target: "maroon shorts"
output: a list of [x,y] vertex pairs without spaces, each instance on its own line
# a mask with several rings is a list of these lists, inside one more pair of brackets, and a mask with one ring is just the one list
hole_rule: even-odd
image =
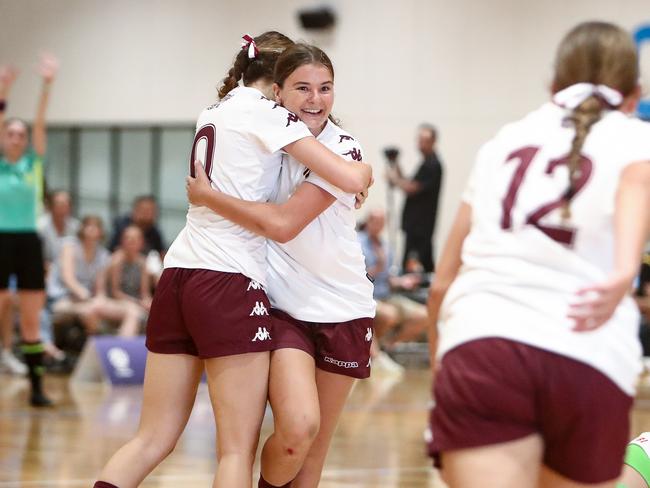
[[629,413],[633,400],[604,375],[588,365],[554,353],[520,343],[498,338],[487,338],[473,341],[456,347],[444,356],[435,380],[434,395],[436,402],[431,414],[433,440],[430,453],[435,457],[447,451],[490,445],[518,439],[537,432],[544,440],[543,462],[546,466],[560,474],[579,483],[600,483],[615,479],[619,476],[629,433]]
[[370,348],[373,332],[373,318],[363,318],[341,323],[317,323],[298,320],[279,310],[273,308],[271,312],[275,342],[274,349],[290,348],[302,350],[314,357],[316,366],[322,370],[355,378],[366,378],[370,376]]
[[164,270],[155,292],[146,330],[146,346],[152,352],[170,354],[188,354],[197,356],[202,359],[253,352],[269,351],[274,348],[271,318],[269,314],[270,305],[265,292],[258,283],[241,274],[198,269],[169,268]]

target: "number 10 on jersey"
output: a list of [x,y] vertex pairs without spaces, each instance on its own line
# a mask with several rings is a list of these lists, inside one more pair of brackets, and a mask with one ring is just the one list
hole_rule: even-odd
[[197,131],[193,143],[189,163],[189,175],[196,178],[194,164],[196,157],[197,147],[201,141],[205,140],[205,153],[204,168],[206,173],[210,178],[213,162],[216,137],[216,127],[212,124],[206,124]]

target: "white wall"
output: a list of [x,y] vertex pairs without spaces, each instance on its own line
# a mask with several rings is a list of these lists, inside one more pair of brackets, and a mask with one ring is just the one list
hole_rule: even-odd
[[[215,87],[229,67],[243,33],[277,29],[292,37],[315,41],[329,53],[335,65],[337,98],[335,112],[348,130],[358,137],[366,149],[366,159],[373,163],[378,181],[372,192],[369,205],[384,204],[382,147],[393,143],[403,147],[402,165],[410,172],[418,162],[414,146],[416,125],[425,120],[440,127],[440,154],[446,165],[445,184],[437,240],[443,242],[477,147],[503,123],[518,117],[545,100],[555,46],[566,31],[578,21],[597,19],[614,21],[631,30],[650,21],[649,5],[643,0],[573,0],[567,3],[553,0],[336,0],[328,2],[338,11],[338,24],[332,34],[315,36],[301,30],[294,14],[299,8],[316,3],[308,0],[241,1],[105,0],[0,0],[0,62],[16,63],[23,71],[11,99],[9,113],[30,119],[39,83],[33,69],[39,50],[55,52],[63,64],[53,94],[49,120],[60,122],[192,121],[201,109],[215,98]],[[649,54],[643,50],[644,66]]]

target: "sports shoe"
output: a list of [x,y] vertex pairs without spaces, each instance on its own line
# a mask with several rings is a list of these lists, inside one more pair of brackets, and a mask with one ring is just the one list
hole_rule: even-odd
[[25,375],[27,372],[27,366],[23,363],[8,349],[4,349],[0,351],[0,366],[4,369],[12,374],[21,375]]
[[53,405],[52,401],[41,392],[33,392],[30,397],[30,402],[31,406],[39,408],[46,407],[52,407]]

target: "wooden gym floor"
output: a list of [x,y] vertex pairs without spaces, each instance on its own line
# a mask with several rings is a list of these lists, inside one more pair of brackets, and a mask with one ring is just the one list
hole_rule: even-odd
[[[114,451],[130,438],[138,423],[141,389],[137,387],[108,388],[91,384],[69,384],[67,377],[47,376],[46,388],[58,405],[55,409],[38,410],[26,407],[28,388],[26,379],[0,374],[0,488],[91,487],[96,475]],[[320,488],[391,488],[442,487],[425,453],[423,431],[426,425],[429,395],[428,372],[421,370],[410,370],[402,377],[376,377],[359,382],[352,393],[334,438]],[[207,389],[202,384],[190,421],[174,452],[142,484],[142,488],[194,488],[210,486],[215,466],[215,430]],[[272,430],[272,420],[268,411],[262,429],[263,440]]]
[[[94,384],[70,384],[67,377],[47,376],[46,387],[59,406],[53,409],[37,410],[25,406],[28,389],[25,379],[0,374],[0,488],[91,487],[95,477],[110,455],[130,437],[138,423],[141,388],[135,387],[110,389]],[[409,369],[403,377],[375,377],[358,383],[349,400],[332,445],[320,488],[440,488],[444,487],[425,454],[422,432],[426,425],[429,396],[428,371]],[[173,453],[141,486],[145,488],[194,488],[210,486],[215,465],[214,426],[206,387],[202,386],[186,430]],[[650,429],[650,401],[641,390],[633,415],[632,434]],[[262,438],[267,437],[273,425],[268,411],[263,426]]]

